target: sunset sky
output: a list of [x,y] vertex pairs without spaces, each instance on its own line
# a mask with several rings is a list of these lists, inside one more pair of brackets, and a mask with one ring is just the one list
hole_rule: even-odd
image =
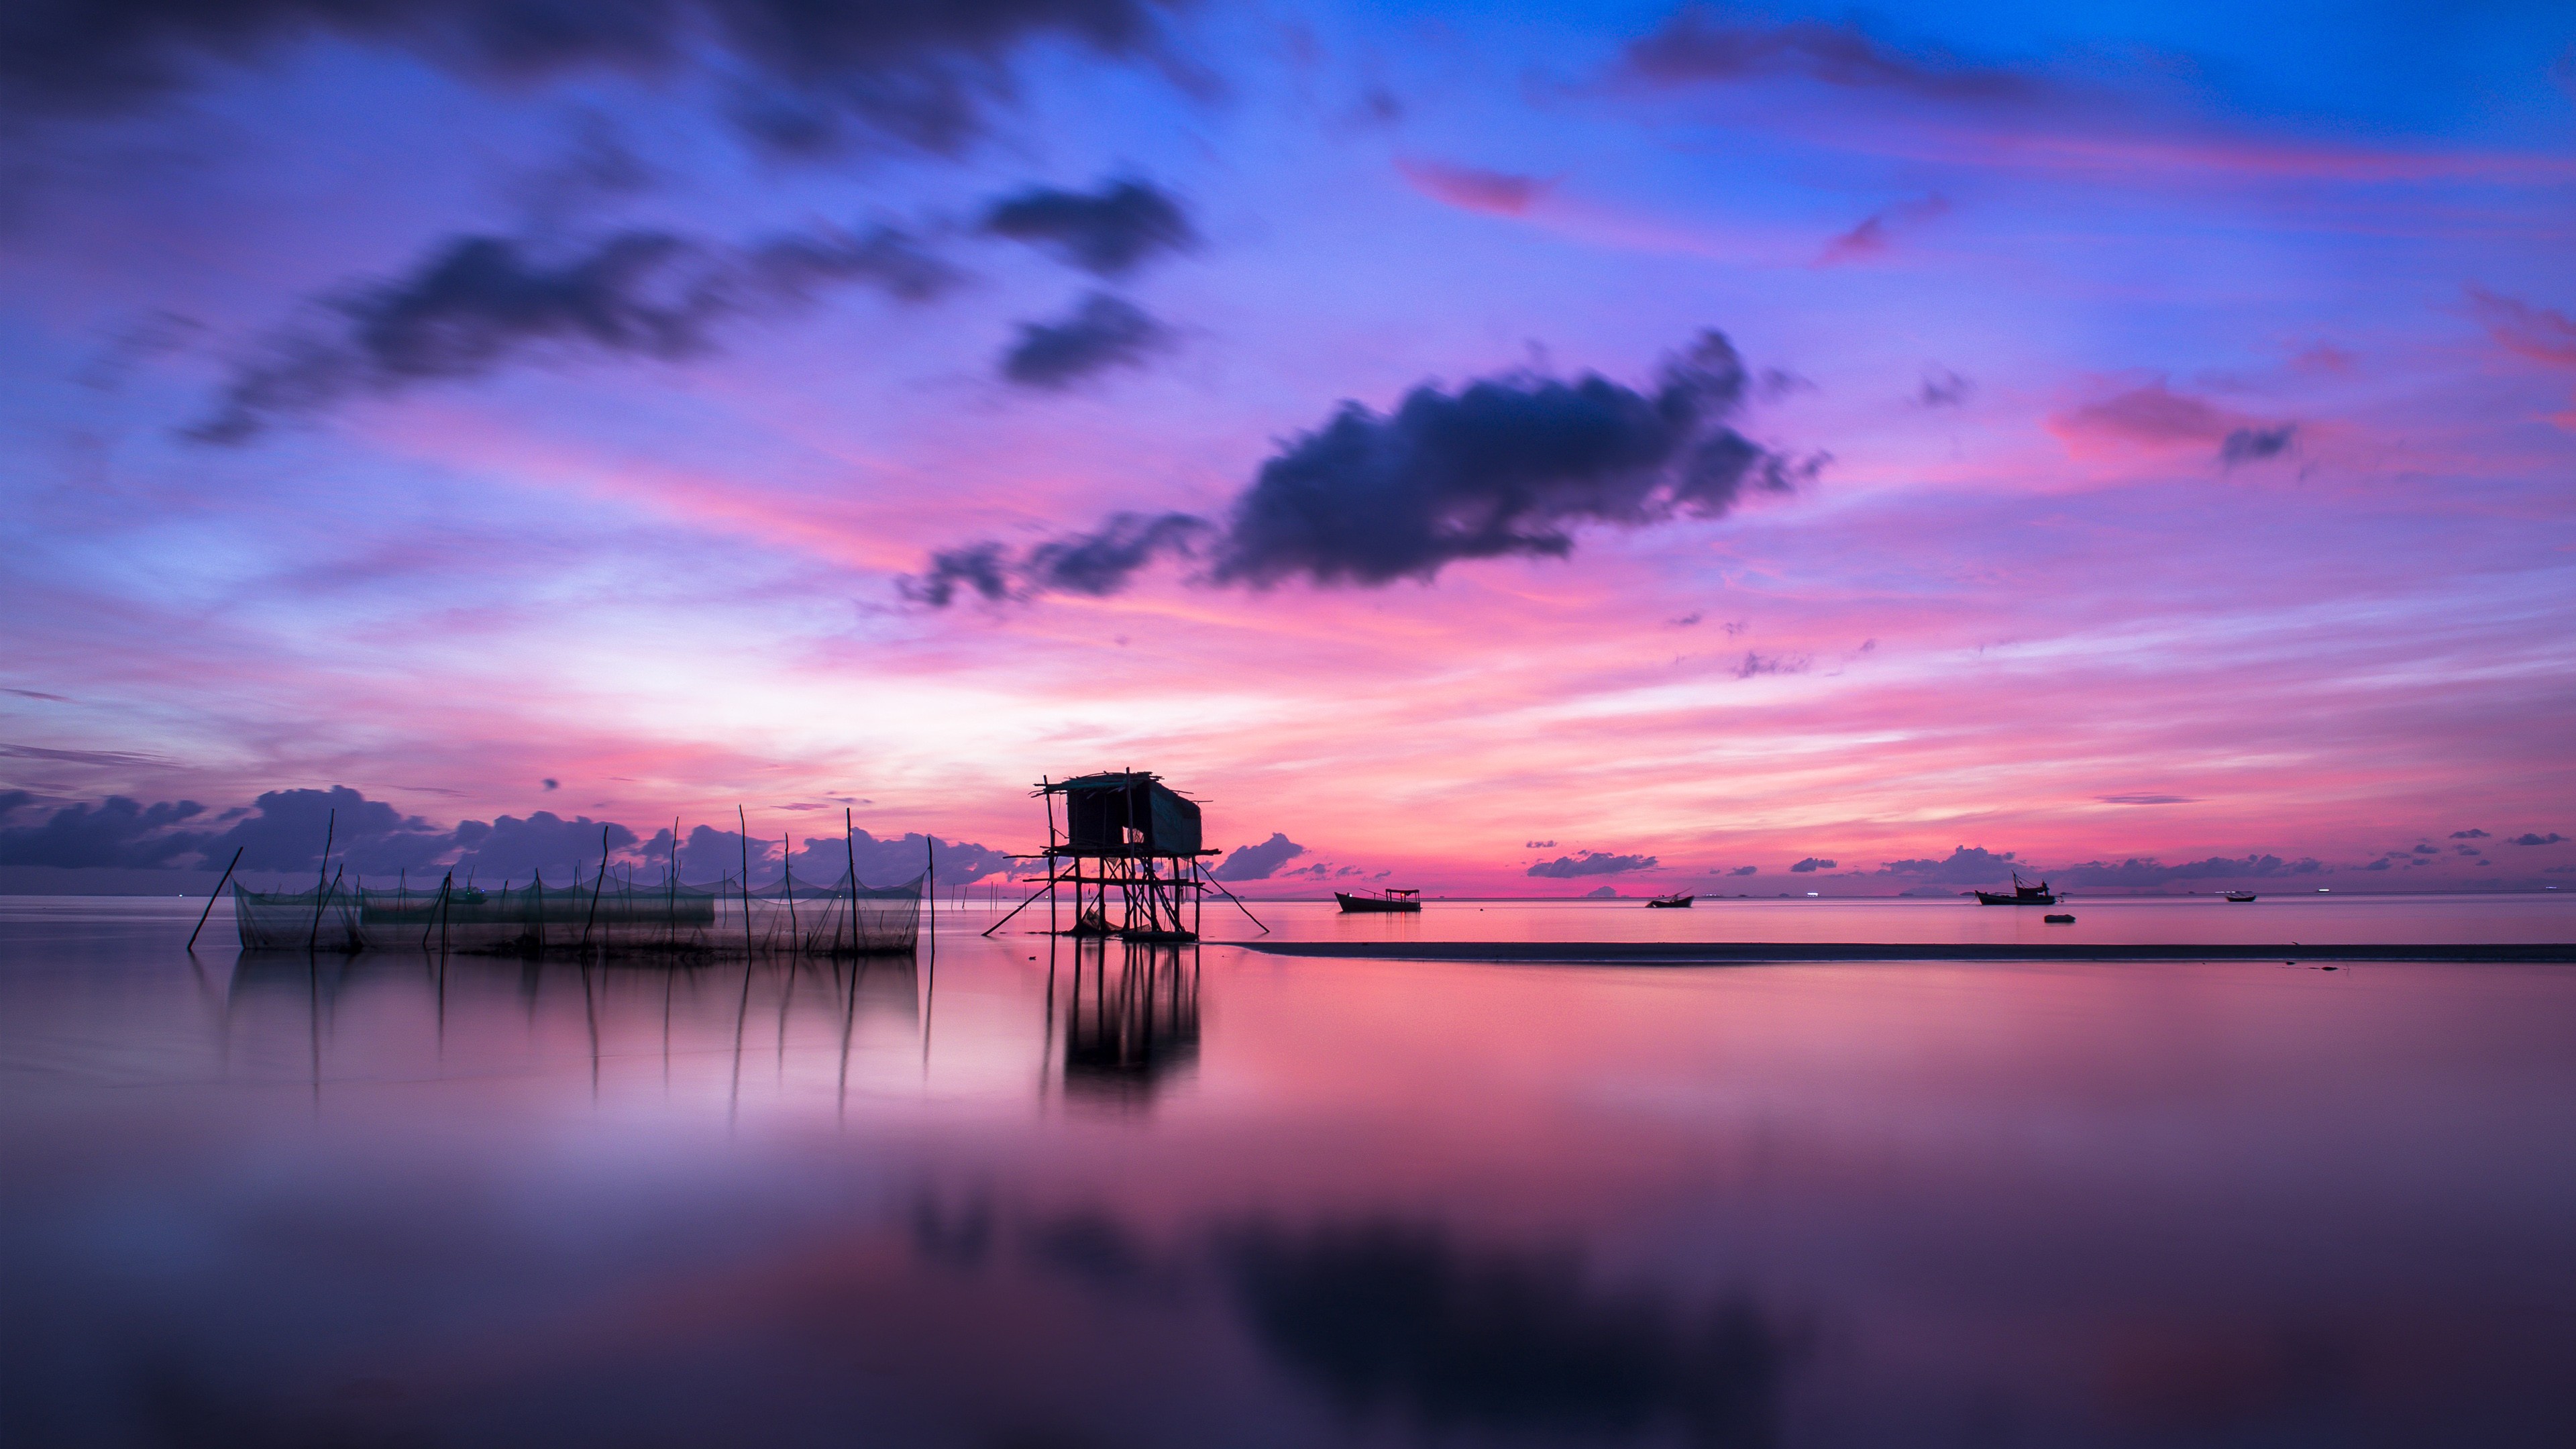
[[1235,6],[1067,0],[834,8],[768,0],[286,0],[225,6],[41,1],[0,16],[0,482],[8,517],[0,722],[0,865],[183,865],[345,801],[372,870],[453,862],[541,812],[654,832],[751,816],[755,836],[925,833],[1011,851],[1041,844],[1040,775],[1150,768],[1205,802],[1211,835],[1268,894],[1357,879],[1461,892],[1958,889],[2024,864],[2097,885],[2188,886],[2299,874],[2341,890],[2576,881],[2576,16],[2565,5]]

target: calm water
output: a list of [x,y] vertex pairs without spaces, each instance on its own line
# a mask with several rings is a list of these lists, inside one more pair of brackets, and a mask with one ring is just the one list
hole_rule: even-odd
[[[934,968],[653,971],[414,957],[262,961],[180,952],[193,902],[0,902],[0,1432],[13,1444],[1625,1445],[2570,1443],[2576,1416],[2576,974],[2559,967],[1895,965],[1626,970],[1290,960],[1230,948],[1084,955],[1030,935],[978,940],[949,916]],[[1467,937],[2023,940],[2038,924],[1952,904],[1767,902],[1659,913],[1618,906],[1440,907],[1415,922],[1343,922],[1321,907],[1253,905],[1280,934]],[[2576,938],[2564,900],[2075,903],[2096,939],[2414,940]]]

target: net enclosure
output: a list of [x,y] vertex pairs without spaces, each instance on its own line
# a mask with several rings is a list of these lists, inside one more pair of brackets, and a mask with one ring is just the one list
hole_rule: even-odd
[[243,949],[349,952],[385,949],[439,949],[478,954],[534,955],[557,951],[626,955],[779,955],[834,956],[911,952],[916,948],[928,873],[896,885],[871,888],[849,873],[833,884],[782,881],[749,889],[732,878],[712,885],[632,881],[611,872],[587,882],[480,889],[456,882],[387,888],[329,882],[304,891],[272,893],[233,888],[236,920]]

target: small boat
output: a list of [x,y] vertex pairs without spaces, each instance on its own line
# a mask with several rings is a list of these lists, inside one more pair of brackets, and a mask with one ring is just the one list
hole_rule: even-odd
[[1981,905],[2054,905],[2058,900],[2045,881],[2034,886],[2023,882],[2016,871],[2013,876],[2013,890],[2010,894],[1978,890],[1973,892]]
[[2053,913],[2044,916],[2044,923],[2051,924],[2071,924],[2075,922],[2075,916],[2071,914],[2059,913]]
[[1382,913],[1391,912],[1418,913],[1421,908],[1418,890],[1389,888],[1381,892],[1368,893],[1334,892],[1344,913]]
[[1687,893],[1677,893],[1670,895],[1653,898],[1646,903],[1648,908],[1688,908],[1692,906],[1695,896]]
[[2245,891],[2231,891],[2224,893],[2224,899],[2233,903],[2250,903],[2257,900],[2256,893]]

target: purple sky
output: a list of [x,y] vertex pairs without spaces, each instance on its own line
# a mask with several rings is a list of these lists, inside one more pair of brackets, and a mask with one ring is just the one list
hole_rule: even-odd
[[1216,844],[1280,843],[1239,868],[1466,890],[1738,888],[1955,889],[2025,863],[2109,885],[2314,875],[2337,888],[2576,881],[2576,648],[2576,21],[2561,7],[1975,5],[1871,10],[1158,6],[1139,0],[1018,0],[837,12],[767,0],[180,4],[18,6],[0,24],[0,480],[11,521],[0,689],[0,864],[192,864],[271,792],[341,786],[387,806],[383,859],[427,866],[475,848],[452,826],[544,811],[654,831],[753,814],[755,835],[920,832],[1026,850],[1043,831],[1027,782],[1100,767],[1153,768],[1207,801]]

